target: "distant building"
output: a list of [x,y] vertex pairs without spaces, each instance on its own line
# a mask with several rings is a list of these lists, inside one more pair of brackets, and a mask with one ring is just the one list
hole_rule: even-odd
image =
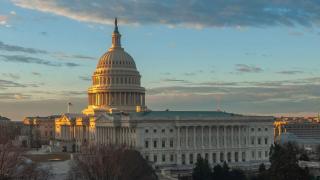
[[277,118],[274,124],[275,128],[275,141],[280,142],[278,143],[294,142],[296,143],[307,150],[312,151],[314,151],[317,146],[320,145],[320,124],[318,120],[318,118],[314,118],[292,117],[280,117],[282,118]]
[[28,117],[24,118],[23,122],[24,126],[22,132],[22,134],[26,136],[27,138],[27,145],[30,147],[39,147],[42,145],[49,145],[50,140],[53,140],[55,137],[55,118],[60,117],[56,115],[52,115],[54,116],[38,117]]
[[121,44],[117,23],[115,23],[115,28],[112,37],[112,46],[100,59],[92,78],[93,84],[88,90],[88,107],[80,114],[65,114],[55,120],[55,131],[56,139],[55,146],[64,151],[77,151],[88,144],[97,145],[125,145],[139,150],[143,157],[158,167],[172,169],[191,169],[199,156],[205,158],[213,165],[227,161],[230,166],[248,169],[257,168],[260,163],[268,163],[270,146],[274,143],[273,128],[274,117],[265,116],[248,116],[218,111],[154,111],[148,110],[145,104],[145,90],[141,85],[141,76],[132,57],[125,51]]

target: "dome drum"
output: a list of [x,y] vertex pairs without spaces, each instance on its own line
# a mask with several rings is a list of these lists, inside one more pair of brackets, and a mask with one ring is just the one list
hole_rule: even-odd
[[141,76],[136,67],[134,60],[121,46],[121,42],[120,40],[121,36],[118,30],[117,24],[115,24],[115,29],[112,35],[112,45],[110,49],[100,57],[97,67],[92,77],[92,86],[88,90],[88,108],[82,111],[85,114],[91,114],[96,112],[94,111],[108,111],[111,109],[116,109],[120,111],[126,112],[135,111],[139,109],[145,110],[145,89],[141,85]]

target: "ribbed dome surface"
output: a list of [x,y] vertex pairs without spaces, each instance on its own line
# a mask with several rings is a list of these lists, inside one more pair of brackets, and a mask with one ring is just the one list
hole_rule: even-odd
[[112,49],[102,55],[97,65],[97,68],[110,68],[114,67],[121,68],[132,68],[136,69],[136,66],[134,61],[132,57],[126,52],[121,48],[116,48],[118,49]]

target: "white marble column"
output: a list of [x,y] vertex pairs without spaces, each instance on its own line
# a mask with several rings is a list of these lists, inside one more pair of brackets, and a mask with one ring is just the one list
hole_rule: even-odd
[[204,129],[203,131],[204,127],[202,125],[201,128],[201,146],[203,150],[204,148],[204,139],[203,141],[204,133]]
[[219,130],[219,126],[216,126],[216,140],[217,142],[216,145],[218,149],[220,147],[220,143]]
[[180,127],[178,125],[177,129],[178,127],[178,132],[177,130],[178,136],[178,141],[177,146],[178,144],[178,148],[179,150],[181,146],[180,135]]
[[234,127],[232,124],[231,129],[231,146],[233,149],[234,145]]
[[186,139],[185,137],[186,141],[186,148],[190,147],[189,146],[188,141],[189,137],[188,139],[188,126],[185,127],[186,131]]
[[[213,127],[209,126],[209,147],[211,150],[212,144],[212,138],[211,135],[212,137],[212,133],[211,130],[212,128]],[[210,154],[211,154],[211,153],[210,152]],[[210,155],[209,156],[210,158]]]
[[197,146],[196,141],[196,126],[194,126],[193,129],[193,142],[194,148],[195,150]]

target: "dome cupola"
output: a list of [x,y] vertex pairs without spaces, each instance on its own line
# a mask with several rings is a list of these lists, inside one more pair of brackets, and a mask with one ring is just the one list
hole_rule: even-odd
[[92,114],[95,110],[104,111],[108,111],[112,109],[126,112],[135,111],[138,109],[145,109],[145,89],[141,85],[140,81],[141,77],[137,69],[133,58],[122,48],[121,43],[121,35],[118,28],[117,18],[116,17],[114,30],[112,34],[112,44],[108,51],[101,56],[98,63],[95,71],[92,77],[92,86],[88,90],[88,99],[89,103],[88,108],[83,111],[83,113],[88,114]]

